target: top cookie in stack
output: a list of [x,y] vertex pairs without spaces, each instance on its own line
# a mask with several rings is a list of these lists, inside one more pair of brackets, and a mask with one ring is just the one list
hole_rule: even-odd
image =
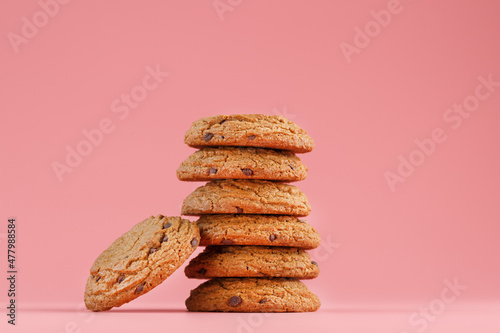
[[187,132],[185,136],[185,143],[190,146],[196,148],[227,146],[260,147],[287,150],[296,153],[304,153],[312,151],[314,144],[313,140],[308,136],[306,132],[294,123],[281,116],[273,116],[258,114],[249,114],[245,115],[220,115],[203,118],[193,123],[191,128]]
[[[263,312],[316,311],[321,303],[298,279],[315,278],[319,273],[318,266],[304,250],[319,246],[319,235],[309,224],[297,218],[309,214],[311,209],[307,198],[297,187],[284,183],[304,180],[307,175],[307,169],[295,154],[309,152],[314,148],[314,143],[304,130],[283,116],[253,115],[223,115],[204,118],[195,122],[185,135],[185,143],[192,147],[201,148],[183,162],[177,171],[178,179],[185,181],[211,181],[198,188],[185,199],[182,208],[182,215],[200,215],[198,222],[201,238],[200,245],[208,247],[186,267],[186,275],[191,278],[213,279],[193,290],[186,303],[189,310],[196,311]],[[235,290],[228,294],[227,290]]]

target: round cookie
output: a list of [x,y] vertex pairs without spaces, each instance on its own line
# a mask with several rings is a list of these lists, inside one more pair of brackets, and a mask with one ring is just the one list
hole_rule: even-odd
[[199,228],[201,240],[199,244],[203,246],[214,245],[256,245],[279,246],[287,246],[308,249],[312,249],[318,247],[320,243],[320,237],[317,231],[308,223],[293,216],[279,215],[249,215],[227,214],[219,214],[215,215],[202,215],[197,222]]
[[305,179],[307,175],[307,168],[303,165],[298,157],[292,152],[260,148],[250,148],[220,147],[218,148],[205,148],[195,152],[185,160],[177,170],[177,176],[179,180],[186,181],[204,181],[216,179],[259,179],[283,181],[299,181]]
[[292,277],[302,279],[311,279],[319,276],[319,268],[317,263],[312,261],[308,253],[300,249],[288,247],[244,246],[209,246],[186,266],[185,273],[188,278],[196,278],[201,279],[219,277]]
[[307,198],[298,188],[292,185],[260,180],[214,180],[198,188],[185,199],[182,206],[182,215],[189,215],[218,214],[269,214],[303,216],[307,216],[310,212],[311,208]]
[[190,292],[190,296],[186,301],[186,306],[189,311],[220,312],[310,312],[318,310],[321,304],[319,298],[315,295],[299,280],[292,278],[217,278],[205,282]]
[[275,115],[251,114],[236,114],[234,115],[220,115],[203,118],[193,122],[191,128],[186,132],[184,142],[192,147],[199,148],[210,146],[237,146],[270,148],[288,150],[297,153],[304,153],[312,151],[314,147],[314,143],[304,130],[294,123],[284,117]]
[[90,276],[87,281],[84,299],[86,307],[93,311],[103,311],[120,306],[148,292],[162,282],[186,261],[199,244],[199,230],[195,223],[178,217],[165,217],[160,215],[156,217],[151,217],[137,224],[129,231],[113,242],[95,261],[90,270]]

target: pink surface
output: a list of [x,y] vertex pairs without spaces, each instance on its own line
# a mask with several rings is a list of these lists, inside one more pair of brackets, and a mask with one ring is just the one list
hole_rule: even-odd
[[[452,309],[486,309],[498,315],[481,320],[482,311],[469,313],[471,322],[498,324],[500,297],[500,189],[500,112],[500,3],[493,1],[458,2],[454,1],[253,1],[221,0],[192,3],[183,1],[73,1],[55,6],[54,0],[8,2],[0,12],[0,91],[3,111],[0,126],[0,209],[4,227],[0,228],[1,253],[6,253],[6,218],[15,217],[18,223],[18,304],[27,308],[67,309],[63,312],[38,313],[34,310],[18,317],[20,323],[44,321],[43,331],[64,331],[64,325],[82,299],[87,273],[94,259],[108,244],[136,223],[153,214],[178,215],[182,201],[199,183],[178,182],[174,170],[193,150],[183,144],[183,136],[192,121],[208,115],[239,113],[283,114],[303,127],[316,140],[316,150],[300,157],[309,168],[309,178],[297,184],[308,196],[314,210],[307,219],[322,234],[323,247],[311,252],[321,266],[321,277],[305,283],[322,299],[324,312],[272,319],[296,328],[311,322],[326,332],[333,319],[350,324],[346,314],[326,311],[330,309],[406,309],[407,313],[366,314],[367,322],[389,320],[390,331],[420,332],[424,324],[420,313],[409,325],[412,312],[424,308],[440,319],[427,320],[429,332],[462,322]],[[121,309],[183,309],[184,300],[199,281],[187,280],[179,270],[160,287]],[[117,314],[96,315],[93,332],[120,318],[144,324],[144,318],[160,321],[161,315],[142,312],[128,316]],[[219,322],[235,322],[235,316],[196,315],[215,331]],[[166,316],[195,326],[189,314],[177,312]],[[6,278],[0,279],[0,301],[6,305]],[[78,150],[85,156],[66,159],[71,150]],[[236,326],[225,323],[224,328],[233,332]],[[6,272],[6,260],[1,260],[0,269]]]
[[[365,309],[351,310],[330,310],[322,309],[315,313],[284,314],[228,313],[190,313],[183,309],[158,310],[157,308],[141,309],[121,309],[106,313],[92,313],[88,311],[76,311],[72,308],[71,310],[27,311],[21,314],[19,326],[11,332],[53,332],[60,333],[87,332],[98,333],[121,332],[146,332],[150,331],[171,332],[265,333],[286,332],[302,332],[306,331],[322,333],[341,332],[408,333],[418,331],[408,323],[409,311],[396,309],[369,310]],[[450,309],[420,332],[433,333],[440,332],[467,333],[471,332],[498,333],[500,329],[498,317],[498,309],[473,308],[468,310]]]

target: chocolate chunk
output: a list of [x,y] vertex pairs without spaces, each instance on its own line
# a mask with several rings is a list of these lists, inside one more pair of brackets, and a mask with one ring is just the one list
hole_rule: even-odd
[[222,124],[226,122],[227,120],[228,119],[224,119],[218,124]]
[[254,174],[253,170],[249,169],[241,169],[241,171],[242,171],[244,175],[248,176],[252,176]]
[[203,138],[205,142],[207,142],[211,140],[214,136],[215,135],[211,133],[207,133],[203,136],[205,137]]
[[217,173],[218,171],[218,169],[211,167],[210,166],[209,173],[211,175],[213,175]]
[[238,296],[234,296],[229,299],[229,305],[233,307],[235,307],[241,304],[242,303],[242,299]]
[[197,247],[198,245],[198,240],[195,238],[194,237],[191,241],[191,246],[193,247]]
[[118,284],[122,282],[125,278],[125,276],[124,275],[120,275],[118,278],[117,282]]
[[221,244],[224,245],[232,245],[236,243],[233,240],[229,239],[225,239],[223,240],[222,240]]
[[163,229],[166,229],[172,226],[173,225],[169,222],[167,222],[163,227]]
[[149,253],[151,254],[156,252],[158,250],[155,248],[150,248]]
[[243,209],[239,207],[236,207],[237,213],[241,214],[242,212],[243,214]]
[[269,240],[272,242],[277,239],[277,236],[273,234],[272,234],[269,236]]
[[143,283],[141,284],[136,288],[135,293],[138,294],[142,292],[144,288],[145,284],[146,283]]
[[99,282],[101,278],[99,275],[96,280],[96,282]]
[[207,271],[205,268],[202,268],[196,272],[204,276]]
[[250,135],[249,137],[248,135],[248,140],[253,140],[257,137],[254,135]]
[[269,301],[269,299],[265,298],[262,299],[258,302],[261,304],[263,304]]
[[319,266],[317,262],[315,261],[311,261],[311,264],[318,266]]
[[288,166],[293,170],[294,170],[294,167],[291,165]]
[[169,241],[168,240],[168,235],[167,237],[166,235],[162,238],[161,243]]

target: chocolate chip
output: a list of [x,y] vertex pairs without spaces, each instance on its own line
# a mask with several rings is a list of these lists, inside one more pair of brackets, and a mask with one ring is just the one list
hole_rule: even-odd
[[269,299],[265,298],[262,299],[258,302],[261,304],[263,304],[269,301]]
[[166,229],[172,226],[173,225],[169,222],[167,222],[163,227],[163,229]]
[[294,167],[291,165],[288,166],[293,170],[294,170]]
[[227,120],[228,119],[224,119],[218,124],[222,124],[226,122]]
[[242,303],[242,299],[238,296],[234,296],[229,299],[229,305],[233,307],[235,307],[241,304]]
[[158,249],[154,248],[150,248],[149,253],[151,254],[155,253]]
[[242,212],[243,214],[243,209],[239,207],[236,207],[237,213],[241,214]]
[[195,238],[194,237],[191,241],[191,246],[193,247],[197,247],[198,245],[198,240]]
[[102,279],[101,278],[99,275],[96,280],[96,282],[98,282]]
[[144,288],[145,284],[146,283],[144,283],[140,284],[137,288],[136,287],[135,294],[138,294],[142,292]]
[[161,243],[163,243],[168,241],[168,236],[167,237],[166,235],[162,238]]
[[318,266],[319,266],[317,262],[315,261],[311,261],[311,264]]
[[198,270],[197,273],[198,273],[204,276],[207,271],[205,268],[202,268]]
[[249,137],[248,135],[248,140],[253,140],[257,137],[254,135],[250,135]]
[[125,276],[124,275],[120,275],[117,281],[118,284],[122,282],[125,278]]
[[244,175],[248,176],[252,176],[254,174],[253,170],[249,169],[241,169],[241,171],[242,171]]
[[277,236],[273,234],[272,234],[269,236],[269,240],[272,242],[277,239]]
[[217,173],[218,171],[218,169],[211,167],[210,166],[209,173],[211,175],[213,175]]
[[211,133],[207,133],[203,136],[205,137],[203,138],[205,142],[207,142],[211,140],[214,136],[215,135]]
[[233,240],[229,239],[223,239],[221,243],[223,245],[232,245],[236,243]]

